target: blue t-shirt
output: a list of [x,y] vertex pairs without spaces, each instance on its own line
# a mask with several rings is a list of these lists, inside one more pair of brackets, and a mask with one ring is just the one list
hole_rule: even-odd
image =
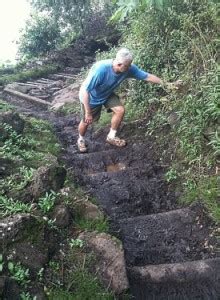
[[[86,79],[83,84],[83,86],[88,92],[90,97],[89,100],[90,106],[93,107],[104,104],[112,94],[115,89],[119,86],[121,82],[128,78],[134,78],[139,80],[143,80],[148,77],[148,73],[138,68],[135,64],[131,64],[131,65],[127,71],[122,73],[115,73],[112,67],[112,59],[104,60],[98,62],[93,65]],[[81,94],[80,99],[81,101]]]

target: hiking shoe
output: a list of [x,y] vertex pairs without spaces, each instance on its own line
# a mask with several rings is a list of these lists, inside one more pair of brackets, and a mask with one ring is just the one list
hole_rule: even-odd
[[77,143],[78,149],[80,153],[84,153],[87,152],[87,148],[86,145],[85,140],[80,140],[78,139]]
[[126,146],[126,141],[124,139],[120,139],[119,137],[110,138],[107,136],[106,142],[110,144],[118,147],[122,147]]

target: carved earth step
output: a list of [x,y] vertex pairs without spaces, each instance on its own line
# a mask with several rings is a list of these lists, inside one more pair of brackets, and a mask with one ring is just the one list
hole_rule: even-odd
[[217,256],[214,249],[217,240],[209,234],[212,234],[207,225],[207,218],[204,214],[202,208],[194,206],[195,207],[175,210],[169,212],[131,218],[120,221],[121,235],[125,251],[125,255],[128,265],[164,264],[169,263],[176,263],[208,258]]
[[173,208],[173,204],[175,201],[175,195],[167,190],[167,187],[163,180],[159,180],[155,178],[151,170],[142,172],[129,169],[127,170],[122,170],[115,172],[102,173],[97,175],[92,175],[87,177],[87,184],[90,188],[90,192],[95,196],[98,203],[105,211],[116,223],[123,218],[138,216],[162,211]]
[[131,291],[135,299],[140,300],[192,300],[196,299],[201,300],[219,300],[220,294],[220,258],[215,258],[217,259],[202,260],[180,263],[156,265],[151,265],[140,267],[134,267],[128,270]]
[[81,154],[79,153],[72,157],[72,164],[76,169],[80,168],[80,174],[84,173],[85,174],[94,174],[100,172],[104,172],[108,171],[109,165],[116,165],[120,164],[124,166],[123,169],[130,167],[139,168],[140,172],[144,169],[148,168],[149,164],[150,163],[146,164],[146,161],[149,161],[148,153],[146,150],[146,145],[139,145],[139,148],[135,145],[130,145],[129,147],[121,148],[115,148],[110,145],[97,142],[93,142],[94,149],[99,148],[98,152],[90,152]]

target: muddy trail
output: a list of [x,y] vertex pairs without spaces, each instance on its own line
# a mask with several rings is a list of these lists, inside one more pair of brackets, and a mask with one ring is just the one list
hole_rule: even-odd
[[162,164],[160,158],[160,152],[153,138],[145,136],[146,128],[146,120],[121,125],[120,137],[126,138],[128,145],[124,148],[119,149],[105,143],[108,127],[96,132],[91,128],[88,133],[88,153],[82,154],[78,153],[76,145],[79,116],[73,114],[66,116],[49,111],[45,105],[36,104],[4,93],[1,97],[16,107],[17,111],[26,115],[49,120],[53,125],[63,148],[61,159],[72,174],[74,179],[96,198],[98,204],[109,219],[112,233],[121,239],[124,248],[127,271],[132,299],[143,300],[183,300],[202,299],[218,300],[220,293],[220,260],[215,252],[216,240],[211,236],[212,224],[204,212],[203,208],[196,204],[189,207],[180,207],[177,202],[177,196],[166,181],[164,176],[168,166]]

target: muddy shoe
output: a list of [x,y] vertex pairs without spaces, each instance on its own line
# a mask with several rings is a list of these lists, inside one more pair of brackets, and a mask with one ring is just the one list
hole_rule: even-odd
[[106,142],[110,144],[118,147],[122,147],[126,146],[126,141],[122,139],[121,139],[118,137],[110,138],[107,136]]
[[84,140],[78,140],[77,143],[78,149],[80,153],[84,153],[88,151],[87,150],[86,144]]

